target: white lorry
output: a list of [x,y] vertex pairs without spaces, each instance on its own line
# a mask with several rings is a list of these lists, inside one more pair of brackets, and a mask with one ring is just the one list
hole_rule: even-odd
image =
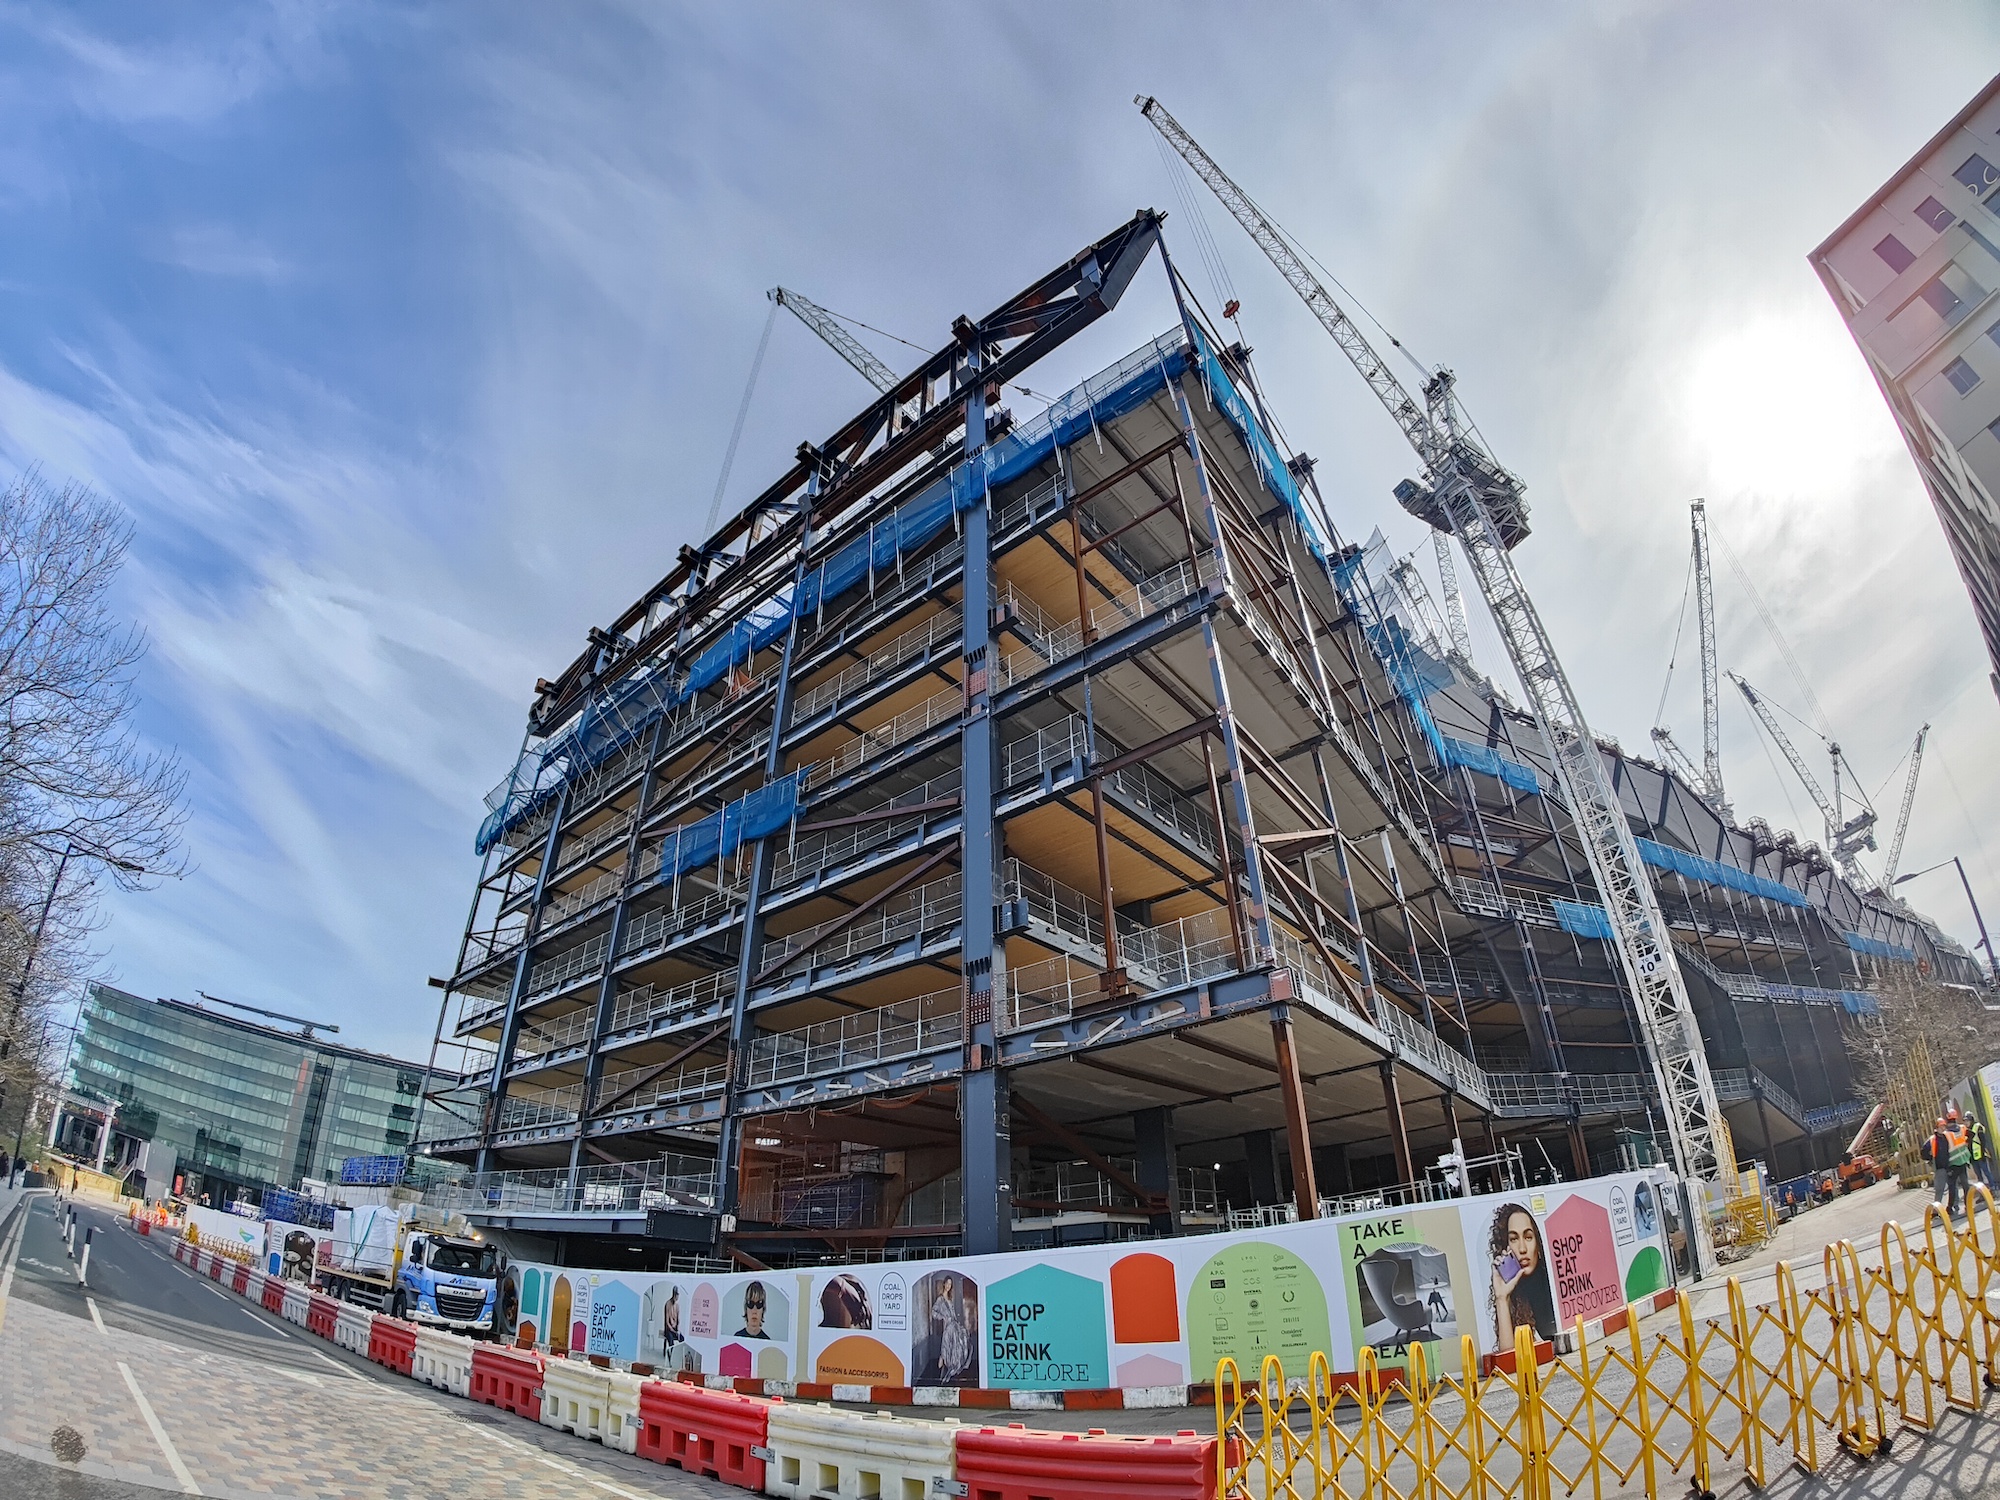
[[333,1237],[315,1272],[321,1288],[346,1301],[457,1332],[490,1336],[493,1329],[500,1258],[497,1249],[458,1219],[447,1223],[422,1218],[415,1205],[380,1205],[335,1209]]

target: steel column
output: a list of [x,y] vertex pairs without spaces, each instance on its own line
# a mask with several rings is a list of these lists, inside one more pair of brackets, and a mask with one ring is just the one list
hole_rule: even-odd
[[510,988],[492,1073],[480,1147],[475,1162],[475,1171],[483,1172],[489,1169],[492,1146],[506,1092],[506,1073],[518,1040],[520,1002],[528,973],[547,883],[552,872],[570,797],[570,783],[565,782],[557,799],[529,905],[529,916]]
[[[1004,950],[995,933],[998,838],[994,809],[997,787],[996,727],[992,715],[992,669],[998,653],[993,631],[993,578],[987,498],[965,513],[962,624],[965,705],[961,731],[961,866],[965,1059],[960,1106],[963,1250],[969,1254],[995,1253],[1011,1248],[1012,1211],[1010,1102],[1007,1074],[998,1066],[995,1023],[1006,996]],[[965,454],[975,464],[985,440],[986,402],[981,341],[975,332],[966,355]]]

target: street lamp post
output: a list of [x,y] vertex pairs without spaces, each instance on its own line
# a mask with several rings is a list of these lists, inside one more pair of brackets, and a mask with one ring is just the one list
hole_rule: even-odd
[[1919,876],[1933,872],[1949,864],[1956,868],[1980,933],[1980,944],[1986,951],[1991,982],[2000,986],[2000,960],[1996,959],[1993,946],[1961,860],[1957,855],[1924,869],[1896,877],[1892,885],[1900,885]]
[[[143,866],[87,847],[80,850],[73,840],[67,840],[41,909],[20,974],[14,985],[8,1037],[0,1045],[0,1058],[12,1047],[12,1030],[25,1003],[25,994],[49,917],[68,863],[73,854],[81,852],[129,873],[140,875],[147,873]],[[25,1110],[17,1131],[10,1166],[10,1183],[18,1170],[19,1157],[25,1133],[27,1114]],[[5,1081],[0,1079],[0,1101],[4,1101]]]

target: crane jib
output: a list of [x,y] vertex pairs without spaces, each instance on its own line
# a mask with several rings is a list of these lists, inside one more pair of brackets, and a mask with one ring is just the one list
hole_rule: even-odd
[[[1419,406],[1274,226],[1156,99],[1135,99],[1145,117],[1243,226],[1342,349],[1423,459],[1428,487],[1406,479],[1395,492],[1404,508],[1458,538],[1526,693],[1538,731],[1548,744],[1595,882],[1613,928],[1644,1046],[1661,1091],[1676,1171],[1684,1178],[1708,1181],[1733,1177],[1733,1161],[1723,1161],[1719,1141],[1726,1129],[1688,994],[1653,887],[1578,700],[1513,562],[1510,548],[1528,533],[1521,483],[1460,431],[1450,372],[1440,370],[1425,387],[1429,408]],[[1696,1210],[1690,1224],[1699,1265],[1712,1265],[1713,1250],[1706,1212]]]

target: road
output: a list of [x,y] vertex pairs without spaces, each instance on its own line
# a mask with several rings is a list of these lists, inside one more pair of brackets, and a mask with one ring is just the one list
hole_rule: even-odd
[[531,1500],[690,1500],[742,1495],[741,1491],[601,1447],[410,1381],[293,1327],[180,1266],[155,1238],[136,1235],[120,1215],[88,1204],[75,1207],[80,1230],[93,1230],[86,1288],[66,1247],[60,1205],[44,1192],[11,1204],[0,1194],[0,1494],[30,1500],[155,1500],[159,1493],[273,1497],[505,1496]]

